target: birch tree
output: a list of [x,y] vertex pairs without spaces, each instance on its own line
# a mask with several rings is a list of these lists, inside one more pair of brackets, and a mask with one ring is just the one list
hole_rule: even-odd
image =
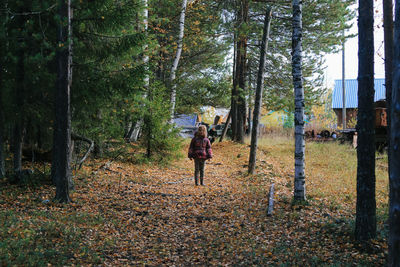
[[[146,99],[148,95],[149,85],[149,75],[148,71],[149,57],[147,49],[148,49],[148,45],[146,42],[143,47],[143,57],[142,59],[145,70],[145,73],[143,78],[144,94],[143,99]],[[137,141],[140,132],[143,124],[143,118],[140,118],[133,127],[128,135],[129,142],[130,141]],[[148,0],[143,0],[142,23],[143,31],[147,36],[148,26]]]
[[259,122],[262,103],[262,96],[264,84],[264,79],[266,58],[266,54],[268,46],[269,32],[270,28],[271,16],[271,9],[272,8],[268,7],[266,12],[264,24],[263,35],[262,41],[260,49],[260,57],[258,74],[257,79],[257,86],[256,90],[255,103],[253,117],[253,127],[251,135],[251,147],[250,152],[248,172],[252,175],[254,173],[256,164],[256,156],[258,141],[259,127]]
[[[237,59],[236,61],[237,55],[237,45],[238,33],[234,30],[233,37],[233,63],[232,76],[232,80],[233,84],[231,94],[231,107],[230,111],[231,119],[231,125],[232,138],[233,140],[237,133],[237,103],[236,105],[237,99],[237,78],[236,71]],[[236,19],[236,23],[238,21],[237,17]],[[227,128],[228,126],[228,121],[226,126]],[[238,16],[236,13],[236,17]]]
[[357,126],[358,137],[357,142],[357,192],[356,215],[355,236],[357,240],[367,240],[376,236],[376,212],[375,189],[375,140],[374,125],[375,121],[374,104],[374,45],[373,26],[374,20],[373,15],[373,0],[359,1],[359,11],[358,26],[359,32],[358,37],[359,49],[358,72],[358,103]]
[[58,14],[59,15],[58,38],[57,63],[57,74],[55,108],[54,139],[52,166],[52,173],[56,186],[56,193],[55,200],[64,203],[70,202],[69,189],[70,161],[71,139],[70,92],[72,80],[72,56],[71,19],[72,13],[71,4],[71,0],[58,0],[59,7]]
[[171,69],[170,76],[171,95],[170,98],[171,105],[170,110],[170,118],[172,122],[172,118],[173,120],[175,110],[176,102],[176,85],[175,81],[176,75],[176,71],[178,66],[182,51],[183,41],[184,32],[185,20],[186,10],[187,4],[187,0],[182,0],[181,10],[179,22],[179,33],[178,37],[176,54],[175,55]]
[[294,200],[306,200],[305,173],[305,150],[304,127],[304,93],[302,71],[302,7],[301,0],[292,0],[293,15],[292,22],[292,26],[293,30],[292,35],[292,71],[295,100],[295,154],[295,168],[294,191]]
[[[394,64],[393,75],[391,120],[390,139],[390,147],[389,147],[391,155],[389,163],[390,166],[389,183],[390,190],[389,195],[389,237],[388,241],[389,245],[389,251],[388,266],[400,266],[400,47],[397,45],[394,48]],[[395,0],[395,14],[394,37],[394,42],[396,45],[400,40],[400,0]]]

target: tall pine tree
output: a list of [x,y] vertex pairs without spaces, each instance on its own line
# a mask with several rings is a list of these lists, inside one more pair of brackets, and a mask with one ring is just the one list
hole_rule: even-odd
[[70,203],[69,189],[70,161],[71,139],[70,95],[70,89],[72,81],[72,62],[71,17],[72,13],[71,0],[58,0],[58,7],[59,20],[58,31],[58,47],[56,59],[57,61],[57,76],[55,100],[55,107],[54,140],[52,164],[52,178],[56,185],[56,194],[55,199],[62,203]]
[[375,188],[375,138],[374,125],[375,121],[374,104],[374,46],[373,25],[374,21],[373,12],[373,0],[359,1],[359,12],[358,25],[359,33],[358,42],[359,46],[358,77],[358,103],[357,126],[358,137],[357,142],[357,195],[356,214],[355,237],[359,240],[367,240],[376,236],[376,211]]
[[[389,237],[388,241],[389,249],[388,266],[400,266],[400,47],[396,45],[394,47],[394,56],[393,60],[394,64],[393,75],[391,119],[390,140],[390,153],[389,164],[390,168],[389,179]],[[394,44],[400,43],[400,0],[395,0],[395,13],[394,36]]]

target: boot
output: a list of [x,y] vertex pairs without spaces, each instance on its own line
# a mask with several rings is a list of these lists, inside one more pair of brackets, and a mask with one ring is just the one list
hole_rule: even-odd
[[195,184],[197,187],[198,183],[198,179],[199,178],[195,177]]
[[202,185],[204,185],[203,182],[203,177],[200,177],[200,185],[204,186]]

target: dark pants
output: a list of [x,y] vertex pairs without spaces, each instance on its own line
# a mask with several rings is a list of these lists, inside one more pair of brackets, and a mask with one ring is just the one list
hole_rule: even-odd
[[198,185],[198,180],[200,174],[200,184],[203,185],[204,172],[205,166],[205,159],[194,159],[195,165],[195,184]]

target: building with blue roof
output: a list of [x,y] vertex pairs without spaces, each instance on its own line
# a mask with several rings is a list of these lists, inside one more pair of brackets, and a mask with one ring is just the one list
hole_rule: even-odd
[[185,127],[189,126],[193,127],[197,126],[198,119],[198,115],[196,114],[188,114],[190,115],[184,114],[183,114],[176,116],[173,120],[173,122],[179,127]]
[[175,126],[180,128],[180,136],[184,138],[192,138],[194,135],[200,122],[200,117],[196,114],[183,114],[176,116],[173,120]]
[[[348,124],[351,120],[356,119],[357,114],[358,102],[358,83],[357,79],[346,79],[345,82],[346,113],[346,123]],[[335,83],[332,98],[332,107],[334,111],[337,116],[337,126],[342,125],[342,114],[343,102],[342,98],[343,94],[342,85],[342,80],[335,80]],[[374,79],[374,87],[375,91],[374,98],[375,103],[379,103],[380,106],[384,107],[386,99],[385,94],[386,94],[385,85],[385,79]]]

